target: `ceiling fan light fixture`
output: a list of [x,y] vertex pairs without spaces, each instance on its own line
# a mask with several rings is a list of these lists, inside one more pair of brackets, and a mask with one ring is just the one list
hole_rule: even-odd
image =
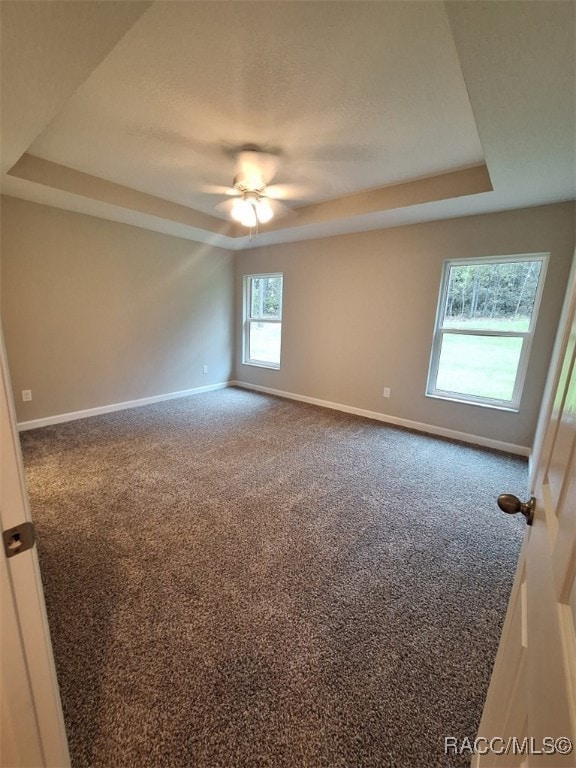
[[247,227],[252,228],[258,224],[258,220],[256,211],[252,202],[246,201],[244,212],[240,223]]
[[233,219],[237,221],[244,226],[251,228],[255,227],[259,224],[264,224],[271,220],[273,216],[273,211],[269,200],[260,196],[257,192],[245,191],[242,196],[234,200],[230,213]]
[[259,223],[263,224],[269,222],[273,217],[273,211],[270,202],[267,198],[260,198],[255,205],[256,213]]
[[250,212],[251,207],[247,200],[243,198],[236,198],[233,202],[230,214],[234,220],[238,222],[243,224],[246,217]]

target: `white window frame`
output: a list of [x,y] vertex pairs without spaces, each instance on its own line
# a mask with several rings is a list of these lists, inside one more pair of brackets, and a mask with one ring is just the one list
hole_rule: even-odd
[[[443,267],[436,317],[426,392],[426,396],[440,399],[516,412],[519,410],[524,385],[527,371],[529,358],[539,311],[550,253],[538,253],[445,260]],[[442,328],[448,294],[450,267],[458,265],[475,265],[496,264],[521,261],[541,261],[542,263],[529,329],[525,331],[506,331],[454,328]],[[438,389],[436,383],[444,334],[522,338],[522,345],[516,375],[515,383],[511,400],[506,400],[470,395]]]
[[[275,273],[257,273],[244,276],[243,293],[243,339],[242,360],[243,364],[272,369],[275,370],[280,370],[280,363],[276,364],[251,358],[250,353],[250,323],[255,322],[278,325],[282,326],[283,302],[283,272],[277,272]],[[251,285],[251,281],[256,278],[272,278],[280,278],[281,282],[280,298],[279,303],[279,319],[275,319],[251,316],[251,298],[250,293]]]

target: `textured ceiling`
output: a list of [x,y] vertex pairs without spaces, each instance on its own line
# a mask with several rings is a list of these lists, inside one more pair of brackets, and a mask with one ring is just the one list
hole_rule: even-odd
[[[3,177],[3,192],[232,248],[247,244],[214,207],[224,198],[203,192],[205,184],[230,185],[235,171],[229,148],[252,142],[280,150],[281,164],[275,181],[305,184],[294,216],[274,221],[257,236],[261,244],[570,199],[576,195],[574,116],[574,2],[416,2],[142,2],[5,2],[1,3],[3,47],[11,52],[2,67],[3,157],[6,131],[12,136],[10,174]],[[18,109],[25,93],[26,110]]]
[[31,154],[207,212],[214,212],[215,198],[199,193],[203,184],[231,184],[235,165],[222,147],[253,143],[278,147],[283,155],[278,181],[308,181],[307,203],[481,163],[483,155],[444,7],[436,3],[267,3],[264,11],[260,3],[158,3],[148,10],[73,96],[64,109],[29,148]]

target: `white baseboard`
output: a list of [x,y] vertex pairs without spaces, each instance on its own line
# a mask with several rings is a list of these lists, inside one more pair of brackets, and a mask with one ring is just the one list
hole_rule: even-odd
[[531,451],[529,447],[517,445],[467,433],[414,421],[376,412],[306,396],[239,381],[231,381],[228,385],[266,393],[360,416],[421,432],[502,451],[523,456],[530,456]]
[[17,428],[19,432],[70,421],[150,404],[221,389],[231,386],[229,381],[215,384],[133,400],[72,412],[42,418],[18,423]]
[[221,389],[231,386],[235,386],[336,410],[430,434],[523,456],[531,457],[531,449],[525,446],[521,446],[467,433],[418,422],[364,409],[262,386],[234,380],[205,386],[87,409],[18,423],[17,427],[19,432],[112,412]]

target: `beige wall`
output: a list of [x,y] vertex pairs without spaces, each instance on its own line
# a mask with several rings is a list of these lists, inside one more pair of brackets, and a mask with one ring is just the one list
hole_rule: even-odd
[[[232,358],[233,263],[230,252],[146,230],[6,197],[2,201],[1,278],[1,314],[19,422],[227,381],[230,377]],[[21,389],[32,389],[33,402],[22,403]],[[202,375],[202,365],[208,364],[208,375]]]
[[[10,198],[2,198],[1,313],[19,422],[226,381],[231,378],[232,346],[236,346],[234,379],[522,446],[530,446],[575,242],[573,203],[436,222],[255,249],[236,254],[236,286],[232,286],[233,256],[225,251],[149,231]],[[551,251],[541,311],[520,412],[516,414],[427,398],[424,394],[442,263],[445,258]],[[284,311],[281,370],[276,372],[241,364],[242,276],[259,271],[284,272]],[[21,389],[32,389],[32,403],[21,402]],[[382,399],[384,385],[392,388],[392,398]],[[202,375],[202,364],[209,365],[209,374]]]
[[[528,209],[450,220],[254,249],[236,254],[236,380],[386,414],[392,416],[526,447],[531,445],[575,243],[573,202]],[[449,402],[424,396],[442,265],[445,259],[550,251],[551,255],[526,383],[519,413]],[[241,364],[242,275],[270,271],[284,272],[284,304],[281,370],[274,371]],[[389,399],[382,399],[383,387],[393,390]]]

